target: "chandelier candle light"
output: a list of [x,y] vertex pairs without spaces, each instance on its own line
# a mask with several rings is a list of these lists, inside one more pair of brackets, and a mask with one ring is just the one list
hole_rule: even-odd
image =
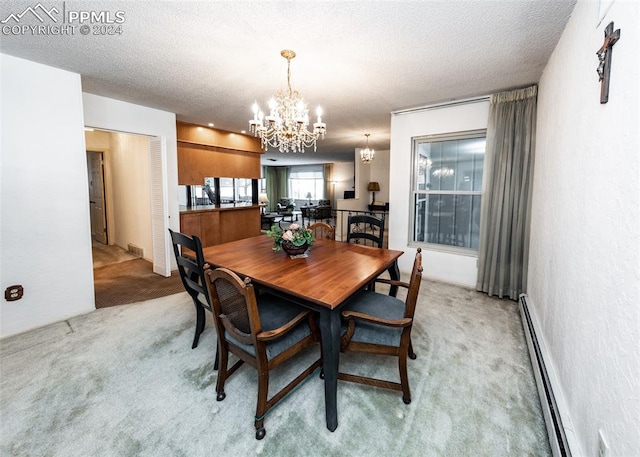
[[319,106],[316,111],[317,120],[313,125],[313,131],[308,131],[309,121],[309,111],[306,104],[298,92],[292,89],[290,81],[290,62],[297,55],[291,50],[282,50],[281,54],[287,61],[287,91],[277,91],[276,98],[272,97],[268,103],[269,115],[265,116],[256,102],[253,106],[253,119],[249,121],[250,130],[256,137],[260,137],[262,146],[266,151],[268,147],[278,148],[281,153],[296,152],[304,153],[305,148],[313,146],[315,152],[317,138],[323,139],[326,131],[326,124],[322,122],[322,111]]
[[369,148],[368,145],[369,138],[370,134],[366,132],[365,137],[366,135],[366,146],[364,150],[363,148],[360,152],[361,159],[363,163],[371,163],[374,158],[375,152],[374,150]]

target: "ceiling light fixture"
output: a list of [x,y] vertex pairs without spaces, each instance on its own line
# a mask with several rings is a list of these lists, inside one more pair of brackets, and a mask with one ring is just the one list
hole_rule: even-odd
[[450,177],[454,175],[454,169],[446,167],[441,167],[437,169],[436,169],[431,173],[435,177]]
[[256,102],[253,106],[254,117],[249,122],[251,133],[260,138],[262,146],[266,151],[268,147],[278,148],[281,153],[298,152],[304,153],[305,149],[312,146],[316,152],[316,142],[318,138],[323,139],[326,131],[326,124],[322,122],[322,111],[319,106],[316,111],[318,121],[313,124],[313,131],[308,130],[309,120],[308,109],[306,104],[298,92],[291,88],[290,77],[290,62],[297,55],[291,50],[282,50],[281,54],[287,61],[287,91],[277,91],[276,98],[272,97],[268,103],[269,115],[265,116]]
[[365,149],[361,149],[360,154],[360,155],[362,162],[367,163],[371,163],[374,158],[375,152],[374,150],[369,148],[368,145],[369,138],[370,134],[366,132],[365,137],[366,135],[366,145]]

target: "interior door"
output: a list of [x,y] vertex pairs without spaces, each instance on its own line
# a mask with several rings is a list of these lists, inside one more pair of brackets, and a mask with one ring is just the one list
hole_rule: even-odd
[[101,152],[87,151],[87,161],[89,185],[90,217],[92,239],[103,244],[107,244],[107,237],[106,216],[104,182],[103,153]]
[[166,138],[162,137],[152,137],[149,142],[149,157],[151,188],[152,245],[153,253],[153,272],[166,277],[171,276],[171,249],[172,251],[171,239],[168,230],[169,211],[168,207]]

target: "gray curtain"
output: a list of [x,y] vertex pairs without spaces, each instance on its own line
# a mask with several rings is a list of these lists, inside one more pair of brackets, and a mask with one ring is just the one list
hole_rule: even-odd
[[268,207],[270,211],[274,211],[277,203],[281,198],[287,197],[288,189],[288,167],[271,167],[267,166],[265,171],[266,181],[266,190],[269,201]]
[[486,186],[482,203],[478,263],[478,275],[476,289],[489,294],[517,300],[519,294],[526,291],[530,226],[530,217],[535,141],[537,94],[537,85],[528,88],[495,94],[491,98],[485,159]]

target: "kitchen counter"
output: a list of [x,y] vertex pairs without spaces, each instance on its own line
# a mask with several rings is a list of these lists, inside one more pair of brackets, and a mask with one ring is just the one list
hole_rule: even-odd
[[240,210],[255,209],[260,209],[259,205],[247,204],[223,204],[219,206],[213,205],[182,206],[182,204],[179,208],[180,214],[197,213],[201,212],[216,211]]

